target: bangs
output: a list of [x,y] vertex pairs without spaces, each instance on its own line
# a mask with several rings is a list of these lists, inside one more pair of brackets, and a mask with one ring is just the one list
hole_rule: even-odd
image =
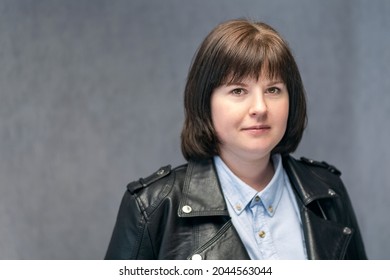
[[225,46],[222,45],[215,62],[220,65],[215,65],[219,73],[215,80],[217,87],[223,84],[239,82],[248,77],[258,80],[262,73],[270,80],[280,79],[286,83],[288,75],[288,67],[291,62],[291,55],[289,51],[285,46],[285,42],[282,41],[272,33],[266,32],[259,33],[256,28],[252,33],[239,36],[225,40]]

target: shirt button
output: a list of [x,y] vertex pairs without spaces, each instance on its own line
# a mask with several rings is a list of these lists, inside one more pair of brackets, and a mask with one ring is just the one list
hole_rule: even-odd
[[268,207],[269,212],[272,213],[273,213],[273,209],[272,205]]
[[256,195],[255,200],[257,203],[260,199],[260,197],[258,196],[257,197]]
[[236,208],[237,211],[240,211],[242,208],[240,204],[236,204],[235,208]]
[[260,231],[258,234],[260,238],[265,238],[266,234],[264,231]]
[[188,213],[192,212],[192,208],[188,205],[186,205],[182,207],[182,210],[183,212],[188,214]]

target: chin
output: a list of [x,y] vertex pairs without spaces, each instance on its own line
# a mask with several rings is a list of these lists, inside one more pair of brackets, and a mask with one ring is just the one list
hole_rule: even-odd
[[253,159],[253,160],[262,159],[265,157],[266,157],[270,156],[272,149],[260,149],[262,150],[256,149],[252,149],[254,150],[247,150],[246,153],[247,157]]

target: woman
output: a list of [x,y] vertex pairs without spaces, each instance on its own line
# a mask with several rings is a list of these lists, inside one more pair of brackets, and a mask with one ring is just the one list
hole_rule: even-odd
[[182,152],[188,163],[173,169],[169,166],[163,167],[149,177],[130,183],[123,198],[110,244],[105,259],[367,259],[354,212],[338,170],[329,164],[305,159],[297,160],[290,156],[300,142],[306,122],[306,105],[304,89],[298,68],[287,44],[276,31],[266,24],[244,20],[231,20],[218,25],[205,39],[198,50],[190,70],[185,90],[185,120],[182,132]]

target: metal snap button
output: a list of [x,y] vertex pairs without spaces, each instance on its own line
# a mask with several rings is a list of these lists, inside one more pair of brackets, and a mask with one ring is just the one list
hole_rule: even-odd
[[336,195],[336,193],[333,189],[329,189],[328,192],[329,195],[334,196]]
[[159,170],[158,170],[156,174],[160,176],[161,175],[163,175],[165,171],[163,170],[165,169],[161,169]]
[[349,227],[345,227],[343,230],[343,234],[349,235],[353,232],[352,231]]
[[188,213],[192,212],[192,208],[188,205],[186,205],[182,207],[182,210],[183,212],[188,214]]
[[202,256],[199,254],[194,254],[191,258],[191,260],[202,260]]

